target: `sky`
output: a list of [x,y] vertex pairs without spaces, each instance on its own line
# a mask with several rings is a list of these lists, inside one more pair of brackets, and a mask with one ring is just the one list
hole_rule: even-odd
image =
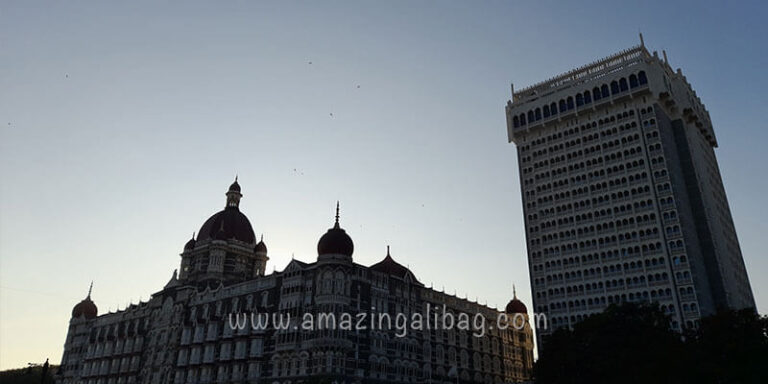
[[208,217],[224,207],[226,189],[237,174],[244,194],[240,207],[269,247],[268,271],[280,270],[292,259],[315,261],[317,240],[332,225],[336,200],[341,201],[341,224],[355,241],[354,261],[368,266],[384,258],[388,244],[394,257],[428,285],[500,308],[511,299],[513,283],[521,300],[531,306],[515,147],[507,142],[504,106],[510,95],[510,82],[518,89],[637,44],[640,30],[649,49],[666,50],[672,67],[681,67],[711,114],[720,147],[716,151],[759,312],[768,313],[768,260],[764,253],[768,183],[764,150],[768,135],[764,114],[768,63],[766,5],[756,2],[709,1],[681,2],[429,1],[223,2],[49,2],[1,0],[0,5],[0,369],[26,366],[27,362],[59,362],[72,307],[86,296],[91,281],[99,314],[123,308],[160,290],[178,266],[183,245]]

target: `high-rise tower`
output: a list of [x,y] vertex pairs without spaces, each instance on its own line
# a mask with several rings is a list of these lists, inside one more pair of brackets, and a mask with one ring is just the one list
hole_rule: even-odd
[[517,147],[534,312],[547,314],[550,330],[539,330],[539,336],[559,327],[569,326],[613,303],[629,301],[657,301],[672,318],[673,328],[695,327],[699,319],[721,309],[755,308],[754,301],[714,151],[717,144],[709,114],[680,69],[673,70],[665,57],[648,51],[642,44],[513,93],[506,107],[508,137]]

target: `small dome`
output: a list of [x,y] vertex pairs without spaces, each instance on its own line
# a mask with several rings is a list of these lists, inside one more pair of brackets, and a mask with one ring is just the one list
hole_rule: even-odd
[[517,298],[516,293],[516,289],[513,284],[513,299],[506,305],[505,312],[508,314],[516,314],[518,313],[523,314],[527,314],[527,308],[524,303]]
[[193,249],[196,243],[194,236],[185,244],[184,249],[185,251]]
[[396,276],[402,279],[404,279],[407,274],[410,273],[414,281],[419,282],[408,268],[395,261],[390,255],[389,246],[387,246],[387,254],[385,258],[381,261],[371,266],[370,269],[376,271]]
[[267,248],[264,242],[263,241],[263,237],[256,245],[254,249],[254,252],[258,253],[262,253],[266,254],[267,252]]
[[337,201],[336,221],[334,227],[328,230],[320,239],[317,247],[318,251],[318,255],[337,254],[345,255],[351,257],[354,250],[354,245],[352,240],[340,226],[339,223],[339,206]]
[[92,288],[92,283],[87,296],[87,297],[73,307],[72,314],[72,318],[79,318],[84,315],[86,319],[92,319],[97,317],[98,311],[96,306],[94,302],[92,301],[90,296]]
[[513,298],[507,305],[504,311],[508,314],[516,314],[518,313],[523,314],[527,314],[527,308],[524,303],[516,298]]

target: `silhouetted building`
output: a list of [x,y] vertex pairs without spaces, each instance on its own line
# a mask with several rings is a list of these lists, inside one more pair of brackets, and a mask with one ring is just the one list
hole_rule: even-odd
[[547,314],[551,328],[539,331],[539,336],[559,327],[568,327],[611,304],[620,302],[655,301],[672,317],[673,328],[695,327],[701,317],[712,314],[718,309],[756,307],[714,152],[717,142],[709,114],[680,69],[673,70],[666,59],[647,51],[642,44],[516,92],[506,106],[508,138],[517,146],[534,312]]
[[[323,379],[339,383],[413,382],[488,383],[522,382],[532,377],[533,342],[531,327],[498,329],[497,322],[502,311],[425,287],[409,269],[395,261],[388,251],[383,260],[369,267],[355,263],[352,258],[354,243],[339,223],[338,208],[335,224],[318,240],[318,259],[310,264],[293,259],[283,271],[265,275],[268,253],[264,240],[257,241],[249,220],[240,210],[241,189],[236,180],[228,189],[226,208],[206,220],[196,237],[187,242],[181,254],[181,271],[147,302],[142,302],[116,312],[97,316],[97,308],[89,296],[74,307],[58,378],[65,383],[109,384],[148,383],[298,383]],[[445,305],[449,313],[481,314],[488,333],[481,337],[456,329],[401,329],[366,325],[347,330],[340,324],[335,328],[303,328],[304,314],[311,314],[319,322],[323,314],[334,314],[338,321],[346,312],[357,322],[359,314],[389,314],[394,323],[398,313],[410,318],[418,313],[428,320],[427,303],[433,311]],[[250,318],[241,328],[229,326],[231,313],[283,314],[291,317],[287,327],[254,327],[261,317]],[[507,307],[508,321],[514,321],[516,314],[527,319],[526,306],[515,297]]]

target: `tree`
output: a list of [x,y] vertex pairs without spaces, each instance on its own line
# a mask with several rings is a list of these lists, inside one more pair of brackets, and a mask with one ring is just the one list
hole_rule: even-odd
[[739,311],[723,311],[713,316],[702,319],[699,328],[686,333],[686,345],[695,362],[692,372],[696,375],[696,381],[700,383],[737,383],[741,384],[756,383],[768,383],[768,317],[761,317],[752,308]]
[[681,373],[679,363],[683,345],[679,335],[670,328],[669,319],[657,305],[631,304],[612,305],[603,312],[592,316],[576,324],[572,330],[560,329],[545,339],[538,362],[535,367],[535,376],[537,384],[622,383],[665,383],[680,382]]
[[623,383],[655,383],[742,384],[768,383],[768,317],[761,317],[752,309],[737,311],[724,311],[701,320],[697,328],[681,334],[669,329],[669,319],[656,305],[642,304],[624,304],[610,307],[602,313],[594,315],[575,325],[572,330],[560,329],[545,339],[535,370],[536,384]]

